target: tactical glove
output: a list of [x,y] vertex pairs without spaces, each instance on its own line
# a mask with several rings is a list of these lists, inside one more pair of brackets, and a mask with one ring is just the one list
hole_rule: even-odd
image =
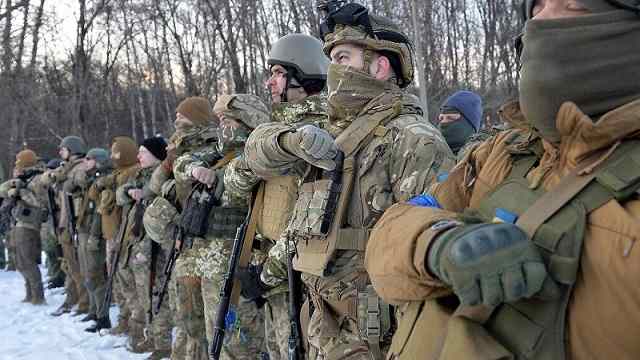
[[271,288],[260,280],[260,276],[262,269],[262,265],[250,265],[246,268],[238,268],[237,274],[236,274],[241,284],[241,293],[244,298],[254,301],[263,297]]
[[428,253],[428,269],[442,281],[451,286],[463,305],[480,305],[495,306],[504,302],[513,302],[523,298],[528,298],[540,291],[548,274],[544,263],[536,246],[520,228],[512,224],[482,224],[456,227],[444,233],[435,239]]
[[337,153],[338,149],[332,136],[327,131],[311,125],[306,125],[292,132],[282,135],[280,143],[285,150],[314,166],[327,170],[333,170],[335,167],[334,159]]

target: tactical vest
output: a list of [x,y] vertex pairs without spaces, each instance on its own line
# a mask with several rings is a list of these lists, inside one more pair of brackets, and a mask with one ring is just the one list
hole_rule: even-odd
[[284,232],[295,204],[298,197],[298,178],[294,176],[280,176],[264,181],[265,186],[263,204],[262,209],[253,209],[260,213],[258,218],[257,227],[257,232],[266,238],[276,242]]
[[[485,351],[486,359],[503,359],[505,349],[516,359],[566,360],[566,321],[567,309],[579,270],[588,214],[611,200],[616,200],[622,203],[634,195],[640,187],[640,140],[631,140],[624,143],[596,168],[591,181],[535,229],[532,240],[538,247],[553,281],[547,281],[539,295],[513,303],[504,303],[492,310],[483,327],[471,335],[476,339],[476,343],[484,343],[489,351]],[[496,221],[496,210],[505,211],[520,217],[545,194],[544,188],[530,189],[526,176],[540,158],[531,152],[527,154],[512,155],[513,163],[512,170],[506,179],[483,199],[474,215],[479,215],[486,222]],[[425,323],[431,315],[425,314],[421,306],[440,306],[431,302],[411,305],[399,328],[391,352],[401,354],[400,359],[413,359],[420,348],[419,344],[429,332],[429,324]],[[500,345],[477,339],[486,337],[485,329]],[[450,321],[460,321],[453,316]],[[437,354],[431,358],[439,358]],[[517,220],[516,225],[522,226]],[[478,325],[466,324],[471,327]]]
[[297,240],[297,255],[293,260],[295,270],[323,277],[331,274],[330,263],[337,251],[344,250],[364,251],[368,240],[371,229],[349,227],[346,223],[346,216],[352,197],[353,189],[357,187],[355,176],[357,171],[357,158],[361,149],[371,142],[374,137],[381,137],[387,134],[388,129],[384,125],[402,113],[401,103],[397,102],[392,105],[369,113],[356,119],[351,125],[336,138],[337,147],[344,153],[344,159],[342,171],[342,190],[338,200],[330,230],[325,237],[315,230],[317,221],[323,217],[322,211],[327,204],[328,193],[325,179],[321,179],[313,183],[304,184],[301,188],[287,233]]

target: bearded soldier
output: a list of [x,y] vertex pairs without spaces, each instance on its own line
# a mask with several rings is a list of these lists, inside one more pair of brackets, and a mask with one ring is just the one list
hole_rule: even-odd
[[39,168],[36,154],[30,150],[23,150],[16,155],[16,159],[14,172],[15,178],[0,185],[0,196],[3,200],[3,207],[11,211],[14,222],[11,232],[10,240],[16,251],[16,267],[25,280],[25,291],[26,295],[23,301],[38,305],[45,303],[44,293],[41,275],[38,265],[41,257],[41,248],[40,229],[46,215],[46,183],[43,176],[43,169]]
[[80,269],[77,251],[72,234],[70,214],[71,208],[79,209],[82,202],[82,192],[78,191],[72,192],[75,188],[70,181],[80,173],[85,171],[82,165],[87,149],[84,140],[76,136],[68,136],[63,139],[59,146],[59,155],[63,161],[63,165],[49,174],[49,176],[59,195],[60,210],[59,229],[59,240],[63,249],[63,268],[66,274],[65,289],[66,297],[64,303],[51,315],[58,316],[70,312],[72,308],[77,302],[78,306],[77,313],[87,313],[89,309],[89,300]]
[[145,338],[132,336],[142,335],[142,331],[131,331],[130,349],[137,353],[152,351],[151,359],[160,359],[170,356],[171,348],[171,328],[167,314],[162,314],[157,318],[151,318],[152,304],[152,290],[161,273],[158,269],[165,261],[165,257],[158,245],[147,236],[142,225],[144,211],[156,195],[149,188],[149,182],[152,174],[166,157],[166,149],[167,145],[164,139],[160,137],[154,137],[143,140],[138,151],[138,162],[141,168],[136,177],[119,188],[117,192],[117,198],[119,206],[131,205],[128,215],[128,224],[126,236],[128,240],[127,245],[122,247],[120,256],[124,266],[121,274],[127,277],[127,282],[134,283],[136,292],[137,306],[133,309],[129,323],[131,328],[144,329],[146,334]]
[[[270,359],[287,359],[290,324],[288,320],[287,277],[287,257],[285,240],[283,233],[296,200],[298,184],[307,166],[294,169],[298,171],[288,176],[278,176],[261,179],[250,168],[245,155],[231,161],[225,172],[225,188],[232,193],[247,196],[262,179],[264,191],[259,209],[256,201],[251,209],[259,214],[256,237],[269,251],[269,256],[264,263],[258,266],[240,270],[246,276],[240,276],[244,297],[263,297],[266,301],[264,309],[265,325],[265,337]],[[326,70],[329,60],[323,55],[321,42],[312,36],[300,34],[289,34],[278,40],[273,46],[268,59],[271,75],[267,83],[271,93],[272,104],[271,123],[259,126],[249,138],[248,145],[258,141],[266,134],[283,129],[295,129],[305,125],[324,126],[327,120],[326,109],[326,97],[320,94],[326,83]]]
[[[367,249],[367,266],[377,290],[386,300],[404,304],[392,350],[394,358],[463,359],[634,359],[640,357],[640,319],[634,311],[640,301],[637,275],[640,268],[640,253],[634,244],[640,229],[639,163],[640,97],[640,25],[636,1],[581,0],[529,0],[525,2],[526,21],[522,39],[519,102],[502,107],[502,115],[515,127],[481,144],[450,172],[447,179],[431,188],[432,207],[415,207],[403,204],[390,208],[378,225]],[[393,248],[394,259],[384,255]]]
[[[328,107],[330,132],[338,137],[334,140],[328,132],[313,126],[305,126],[293,132],[287,129],[267,134],[255,144],[257,151],[247,152],[250,166],[259,176],[283,176],[302,161],[326,171],[317,171],[303,182],[287,231],[288,235],[297,242],[297,255],[294,259],[294,267],[300,271],[313,305],[305,304],[302,315],[308,323],[309,357],[321,359],[360,359],[381,358],[390,332],[389,307],[380,301],[370,284],[363,265],[365,248],[370,230],[384,211],[393,204],[423,192],[441,170],[452,166],[452,155],[440,133],[424,118],[421,107],[407,102],[402,89],[411,83],[413,75],[412,50],[408,39],[394,25],[379,17],[367,14],[367,9],[354,3],[331,11],[327,22],[323,24],[324,51],[332,60],[328,73]],[[345,23],[343,19],[354,19],[353,14],[361,14],[357,22]],[[344,162],[340,161],[340,152],[344,153]]]

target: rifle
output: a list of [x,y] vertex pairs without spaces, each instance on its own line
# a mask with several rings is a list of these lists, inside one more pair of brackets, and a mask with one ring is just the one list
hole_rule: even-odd
[[295,255],[295,251],[289,251],[289,239],[287,236],[286,240],[287,262],[288,285],[289,291],[288,295],[289,299],[288,313],[290,325],[290,332],[288,342],[288,360],[300,360],[304,359],[304,349],[302,345],[300,315],[301,284],[300,273],[294,270],[293,265],[293,259]]
[[58,209],[55,200],[55,192],[50,186],[47,191],[48,205],[48,209],[51,222],[54,230],[54,233],[57,243],[59,239],[58,229],[59,231],[59,225],[58,220],[56,216],[56,213]]
[[245,220],[237,229],[227,272],[224,278],[223,285],[220,292],[220,302],[217,309],[216,319],[214,323],[214,330],[213,339],[209,349],[209,360],[219,360],[221,351],[223,344],[226,328],[226,318],[230,308],[236,270],[240,259],[244,243],[246,231],[250,221],[252,210],[250,206]]
[[212,208],[219,204],[219,200],[215,197],[212,190],[207,190],[206,185],[200,184],[194,187],[188,199],[181,215],[180,222],[176,228],[175,240],[168,259],[163,271],[164,277],[157,300],[153,310],[156,315],[158,314],[168,287],[175,264],[183,249],[186,241],[188,248],[192,247],[194,237],[201,237],[205,235],[207,230],[207,220]]
[[103,308],[108,309],[111,303],[112,297],[112,293],[114,277],[117,271],[117,268],[123,245],[127,227],[128,225],[128,215],[131,208],[131,204],[126,204],[123,208],[122,213],[121,222],[118,233],[116,239],[118,242],[118,248],[111,261],[105,292],[103,303]]
[[74,250],[74,254],[77,261],[78,258],[78,252],[77,254],[79,243],[79,238],[77,230],[76,216],[75,207],[73,199],[72,194],[66,193],[64,196],[64,200],[67,213],[68,229],[70,233]]
[[176,230],[174,242],[163,270],[164,279],[160,287],[156,302],[153,306],[153,314],[156,315],[160,312],[160,309],[167,291],[168,287],[175,264],[183,249],[185,233],[182,227],[178,226]]

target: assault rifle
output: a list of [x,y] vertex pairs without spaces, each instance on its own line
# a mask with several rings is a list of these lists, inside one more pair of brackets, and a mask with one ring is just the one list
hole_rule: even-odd
[[287,264],[288,283],[289,293],[288,295],[289,299],[288,313],[290,326],[290,332],[288,342],[288,360],[301,360],[305,358],[302,343],[300,316],[301,292],[301,284],[300,273],[294,270],[293,265],[293,259],[295,255],[295,251],[290,251],[289,246],[289,238],[286,238]]
[[320,232],[325,235],[329,234],[336,212],[342,189],[344,154],[342,151],[338,150],[334,160],[336,166],[334,170],[322,172],[322,178],[328,179],[330,180],[329,193],[321,225]]
[[207,221],[212,208],[220,203],[213,193],[216,190],[208,190],[206,185],[200,184],[195,186],[188,199],[180,218],[180,222],[176,228],[175,239],[163,271],[164,278],[159,291],[157,301],[152,312],[157,315],[159,311],[167,291],[171,276],[177,260],[182,252],[185,245],[191,248],[193,244],[194,237],[203,237],[206,233],[208,224]]
[[77,231],[76,214],[75,207],[73,199],[72,194],[66,193],[64,196],[65,207],[67,212],[68,230],[69,231],[74,249],[74,255],[77,261],[78,257],[79,236]]
[[58,243],[59,238],[58,229],[59,225],[58,220],[56,216],[58,209],[57,205],[55,201],[55,193],[53,188],[49,187],[47,191],[48,209],[50,220],[54,230],[54,234],[56,239],[56,243]]
[[252,210],[250,206],[245,220],[237,229],[227,272],[224,278],[223,286],[220,291],[220,302],[217,309],[216,319],[214,323],[214,330],[212,342],[209,349],[209,360],[219,360],[221,351],[223,345],[226,328],[226,319],[230,308],[235,277],[236,270],[240,261],[241,254],[244,246],[246,231],[250,221]]
[[122,209],[122,213],[120,227],[116,239],[118,246],[116,251],[111,260],[105,292],[103,303],[103,308],[108,309],[111,303],[114,278],[118,268],[118,265],[123,246],[125,236],[128,225],[129,212],[131,209],[131,204],[126,204]]

